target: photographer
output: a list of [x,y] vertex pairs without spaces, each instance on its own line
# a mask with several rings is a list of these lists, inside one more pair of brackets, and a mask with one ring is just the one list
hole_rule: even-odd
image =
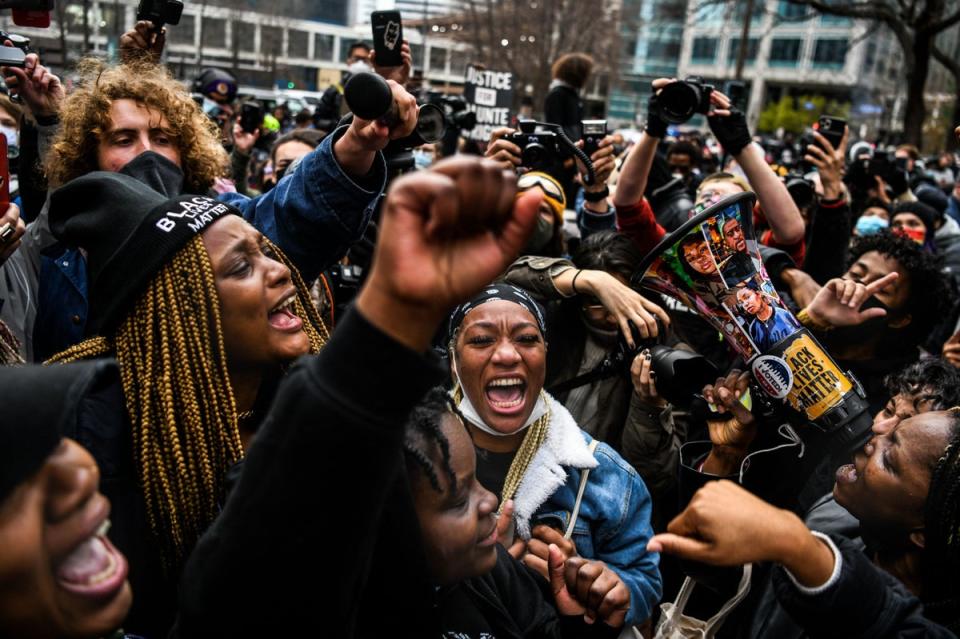
[[[733,156],[745,174],[750,186],[757,194],[759,203],[765,212],[772,231],[772,241],[779,246],[791,246],[803,241],[804,231],[803,220],[785,185],[766,163],[762,147],[753,143],[743,113],[731,108],[730,98],[714,89],[709,96],[708,122],[713,133],[726,152]],[[653,212],[643,199],[649,173],[660,141],[666,134],[668,123],[661,118],[658,97],[661,91],[676,80],[662,78],[654,81],[645,130],[631,152],[621,171],[614,200],[620,229],[631,229],[630,235],[645,252],[655,245],[664,231],[653,218]],[[704,178],[697,195],[697,203],[710,203],[726,195],[744,190],[734,180],[724,174]]]
[[[577,220],[582,239],[593,233],[600,230],[613,229],[615,224],[613,207],[608,203],[608,189],[607,182],[616,165],[613,136],[608,135],[599,142],[597,150],[591,155],[591,161],[594,165],[595,179],[592,185],[583,184],[583,199],[576,207]],[[505,138],[517,131],[505,127],[493,130],[485,152],[486,157],[497,162],[506,170],[514,170],[520,173],[528,172],[530,168],[522,166],[522,148]],[[577,165],[582,173],[586,173],[585,167],[577,160]],[[576,200],[571,200],[564,197],[564,202],[569,203]],[[578,148],[582,148],[582,141],[577,141]],[[561,180],[560,176],[554,175],[554,179]]]

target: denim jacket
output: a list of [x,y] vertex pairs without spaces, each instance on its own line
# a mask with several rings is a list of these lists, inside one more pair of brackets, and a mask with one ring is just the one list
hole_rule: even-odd
[[532,460],[514,496],[516,527],[520,537],[529,538],[532,527],[538,523],[551,524],[565,531],[569,523],[584,468],[590,470],[573,535],[578,554],[586,558],[603,561],[621,577],[631,594],[631,605],[625,621],[629,624],[639,624],[647,619],[662,596],[662,582],[658,567],[660,555],[646,551],[646,546],[653,533],[651,522],[651,498],[640,476],[622,457],[606,444],[600,442],[592,456],[587,446],[593,439],[578,427],[567,409],[545,393],[551,413],[550,427],[545,441]]
[[[342,127],[323,140],[320,146],[304,158],[297,169],[266,194],[252,199],[237,193],[220,194],[217,198],[240,209],[244,218],[283,250],[307,282],[314,280],[320,272],[344,255],[349,246],[361,238],[386,183],[386,165],[382,155],[378,153],[370,174],[362,179],[362,185],[345,173],[333,156],[333,143],[345,133],[347,127]],[[37,319],[33,329],[34,349],[28,355],[33,362],[43,360],[82,340],[85,334],[87,311],[86,268],[80,251],[60,247],[52,253],[48,250],[41,258],[40,275],[37,293]]]

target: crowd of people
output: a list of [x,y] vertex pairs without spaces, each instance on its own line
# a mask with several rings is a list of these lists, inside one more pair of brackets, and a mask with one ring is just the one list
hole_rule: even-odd
[[[211,69],[194,82],[198,100],[160,64],[164,38],[143,21],[121,39],[121,62],[84,61],[70,93],[35,54],[3,73],[14,102],[0,96],[0,131],[6,136],[16,182],[0,221],[0,549],[0,637],[420,637],[951,637],[960,632],[960,200],[958,157],[946,152],[925,163],[912,145],[888,150],[844,135],[838,146],[816,131],[794,155],[759,143],[727,96],[714,90],[706,122],[719,153],[698,133],[673,136],[656,103],[671,78],[655,80],[645,126],[633,143],[607,134],[589,155],[525,153],[513,128],[501,128],[477,148],[421,146],[401,171],[391,144],[416,130],[419,106],[410,89],[411,55],[404,43],[401,67],[382,67],[362,42],[350,48],[350,73],[379,73],[391,91],[393,116],[372,121],[347,115],[341,87],[332,87],[310,117],[276,111],[248,131],[230,74]],[[824,352],[804,363],[842,375],[862,418],[827,424],[760,375],[797,336]],[[539,97],[544,118],[578,141],[591,57],[573,52],[555,61],[549,94]],[[714,213],[691,228],[692,214]]]

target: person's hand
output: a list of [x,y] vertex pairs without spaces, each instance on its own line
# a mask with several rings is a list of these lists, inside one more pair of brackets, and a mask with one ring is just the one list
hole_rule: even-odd
[[505,139],[505,136],[512,134],[516,131],[512,128],[502,127],[496,129],[492,132],[490,141],[487,146],[484,156],[499,163],[504,170],[516,170],[521,165],[521,155],[522,151],[519,146]]
[[790,289],[790,293],[797,305],[801,308],[807,307],[822,287],[807,273],[797,268],[785,268],[781,273],[781,278],[783,282]]
[[148,20],[141,20],[136,23],[132,29],[121,35],[119,43],[120,58],[122,63],[134,62],[148,56],[155,62],[159,62],[164,48],[166,35],[166,28],[161,28],[159,32],[155,31],[153,23]]
[[960,368],[960,332],[957,332],[950,337],[945,343],[942,349],[942,356],[948,363],[957,368]]
[[614,628],[622,627],[630,605],[630,592],[619,576],[602,562],[588,560],[578,557],[564,558],[563,553],[552,543],[549,547],[549,580],[558,613],[563,616],[583,615],[584,621],[591,624],[599,620]]
[[520,537],[514,535],[513,519],[514,511],[514,503],[511,498],[504,503],[499,515],[496,526],[497,538],[497,542],[505,547],[510,555],[515,559],[519,560],[523,558],[527,548],[527,543]]
[[652,369],[652,357],[649,349],[644,349],[633,360],[630,371],[634,389],[641,401],[648,406],[662,409],[667,405],[667,401],[657,391],[655,373]]
[[875,192],[875,197],[885,204],[889,205],[892,201],[887,191],[887,186],[885,181],[878,175],[874,176],[875,186],[876,194]]
[[523,561],[527,566],[536,571],[549,581],[549,560],[550,546],[554,545],[562,554],[564,561],[577,555],[576,546],[572,540],[565,539],[563,533],[550,526],[542,524],[533,527],[531,539],[527,544],[527,553],[523,557]]
[[835,560],[829,547],[812,535],[800,519],[791,512],[774,507],[732,482],[723,480],[710,482],[697,491],[686,508],[668,524],[666,533],[655,535],[647,544],[648,551],[671,554],[686,559],[721,566],[734,566],[749,563],[770,561],[782,564],[805,586],[818,586],[826,582],[832,572]]
[[370,51],[370,61],[376,73],[389,80],[396,82],[401,85],[406,85],[409,80],[412,68],[412,56],[411,49],[406,39],[404,39],[401,48],[401,52],[402,64],[398,66],[380,66],[376,64],[376,55],[375,51]]
[[[0,67],[0,72],[4,75],[6,84],[11,93],[19,95],[35,117],[50,117],[58,114],[62,103],[65,98],[65,92],[59,78],[40,63],[37,54],[31,53],[26,55],[23,68],[11,67]],[[4,46],[12,46],[11,42],[6,40]]]
[[25,232],[25,224],[20,215],[20,208],[15,204],[11,203],[0,219],[0,264],[4,263],[17,249],[21,243],[21,239]]
[[733,156],[737,156],[752,143],[752,137],[749,130],[744,113],[732,107],[732,103],[728,96],[719,91],[713,90],[710,96],[711,109],[707,116],[708,124],[718,142],[726,152]]
[[390,87],[397,110],[397,123],[391,127],[381,119],[375,120],[365,120],[355,116],[348,130],[364,149],[371,151],[379,151],[386,147],[391,140],[402,138],[411,134],[416,128],[419,109],[414,96],[408,92],[398,83],[392,80],[387,80]]
[[[592,185],[583,184],[584,190],[590,192],[599,192],[606,188],[606,183],[616,166],[616,159],[614,155],[614,145],[613,136],[607,135],[598,143],[597,148],[590,157],[594,167],[595,180]],[[577,159],[577,166],[581,176],[586,176],[586,167]],[[583,141],[581,140],[576,143],[577,147],[582,149]]]
[[604,271],[594,270],[582,270],[576,281],[578,291],[586,292],[598,299],[607,312],[614,316],[630,348],[636,347],[630,327],[631,321],[643,339],[659,336],[658,317],[665,327],[670,325],[669,315],[659,306],[648,300],[631,288]]
[[718,378],[714,384],[705,386],[701,393],[707,402],[732,413],[733,419],[708,419],[709,436],[713,445],[745,450],[749,447],[756,433],[755,417],[740,401],[749,388],[751,372],[734,369],[725,377]]
[[844,196],[842,182],[845,166],[845,156],[849,132],[849,127],[845,127],[844,135],[838,147],[834,148],[828,139],[818,132],[814,131],[813,135],[818,144],[808,145],[805,151],[804,159],[817,167],[823,189],[823,197],[828,200],[837,200]]
[[503,272],[525,245],[535,226],[542,194],[533,189],[516,198],[516,177],[493,162],[459,155],[439,162],[429,169],[402,176],[392,183],[382,207],[381,230],[370,275],[360,293],[357,304],[358,310],[372,323],[394,339],[420,352],[427,349],[437,326],[453,306],[467,299]]
[[806,308],[807,314],[815,324],[837,327],[858,325],[868,320],[885,316],[887,311],[882,308],[871,308],[861,311],[860,307],[873,295],[881,291],[894,282],[900,276],[895,270],[867,285],[852,280],[837,278],[830,280],[817,294]]
[[233,128],[233,136],[234,146],[237,151],[243,155],[250,155],[252,150],[260,136],[260,128],[251,133],[246,132],[242,127],[238,118],[235,122]]

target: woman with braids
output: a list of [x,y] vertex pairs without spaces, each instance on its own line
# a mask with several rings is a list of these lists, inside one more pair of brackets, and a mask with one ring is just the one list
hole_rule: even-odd
[[120,173],[94,172],[68,183],[53,194],[50,209],[51,229],[64,244],[85,247],[90,278],[90,338],[54,357],[55,363],[110,356],[118,359],[122,384],[100,418],[82,426],[76,438],[94,454],[103,474],[103,489],[115,506],[111,539],[130,559],[132,584],[137,595],[126,629],[139,635],[164,637],[173,617],[176,579],[185,557],[221,508],[228,470],[241,460],[286,365],[300,355],[318,351],[328,336],[301,278],[269,241],[242,219],[233,207],[199,195],[169,199],[137,180]]
[[651,497],[637,472],[608,445],[598,442],[582,431],[565,407],[543,391],[546,368],[545,324],[541,308],[525,291],[509,284],[491,285],[452,313],[449,324],[451,373],[456,383],[452,393],[477,448],[477,477],[486,488],[499,496],[505,513],[514,512],[514,518],[505,518],[501,539],[514,555],[547,576],[548,544],[557,544],[567,553],[604,561],[623,579],[631,594],[627,624],[641,624],[648,618],[662,591],[657,556],[644,548],[651,535]]
[[535,571],[514,558],[497,542],[497,498],[476,480],[476,452],[458,410],[452,405],[450,395],[435,387],[413,411],[407,424],[403,445],[409,479],[431,581],[438,588],[436,595],[439,629],[443,637],[592,637],[615,636],[629,608],[630,592],[616,573],[601,562],[576,557],[564,558],[557,546],[550,550],[549,595]]
[[960,628],[960,521],[960,408],[925,413],[904,420],[869,441],[850,463],[838,469],[833,493],[838,503],[858,519],[866,550],[841,535],[812,532],[795,514],[773,507],[730,481],[711,482],[699,490],[686,509],[671,522],[666,533],[652,538],[649,549],[716,565],[731,566],[754,562],[772,562],[780,566],[773,571],[774,588],[780,603],[802,630],[794,636],[894,637],[953,636]]

